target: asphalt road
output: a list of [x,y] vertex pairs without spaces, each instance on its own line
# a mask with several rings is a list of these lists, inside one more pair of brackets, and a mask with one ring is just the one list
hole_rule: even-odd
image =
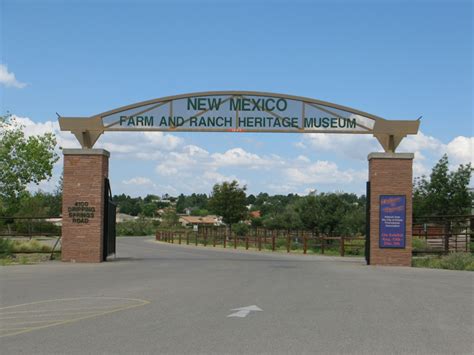
[[[338,354],[343,353],[374,354],[473,354],[474,273],[395,267],[368,267],[360,259],[312,256],[298,256],[217,250],[157,243],[148,238],[118,238],[118,259],[98,265],[53,262],[30,266],[26,265],[0,267],[0,353],[5,354],[234,354]],[[255,305],[264,311],[251,312],[245,317],[228,317],[234,308]]]

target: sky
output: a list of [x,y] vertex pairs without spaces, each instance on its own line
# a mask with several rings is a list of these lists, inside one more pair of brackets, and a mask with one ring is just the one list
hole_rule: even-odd
[[[63,116],[88,116],[140,101],[183,93],[219,90],[245,90],[281,93],[309,97],[359,109],[387,119],[416,119],[422,115],[420,133],[405,139],[397,151],[415,153],[414,176],[426,175],[443,154],[448,153],[452,169],[473,160],[473,6],[471,0],[352,1],[101,1],[0,0],[0,114],[12,113],[22,125],[27,135],[54,132],[57,136],[59,148],[79,147],[73,134],[59,131],[56,112]],[[368,171],[367,154],[383,149],[371,135],[211,133],[124,133],[108,132],[101,137],[95,147],[111,151],[110,176],[113,193],[140,196],[149,194],[209,193],[215,183],[235,179],[252,193],[266,192],[272,194],[345,191],[364,194]],[[31,189],[54,190],[62,170],[61,158],[55,166],[53,178]]]

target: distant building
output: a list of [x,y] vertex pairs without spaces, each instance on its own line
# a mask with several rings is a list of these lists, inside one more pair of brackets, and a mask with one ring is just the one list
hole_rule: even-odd
[[261,211],[259,210],[255,210],[257,211],[251,211],[250,213],[250,217],[253,218],[260,218],[261,216]]
[[139,217],[128,215],[129,214],[120,213],[116,213],[116,222],[119,223],[123,222],[130,221],[137,219]]
[[45,221],[50,223],[56,226],[62,226],[62,217],[58,217],[60,218],[49,218],[45,219]]
[[179,222],[184,226],[202,225],[203,226],[218,226],[223,225],[222,218],[222,217],[214,215],[200,216],[193,216],[183,215],[179,217]]

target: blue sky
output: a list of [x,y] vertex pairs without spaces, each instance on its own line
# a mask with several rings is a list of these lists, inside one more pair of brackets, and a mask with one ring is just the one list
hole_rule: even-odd
[[[360,109],[388,119],[415,119],[423,115],[421,133],[406,140],[399,150],[416,152],[415,175],[426,174],[441,155],[447,151],[453,165],[472,161],[473,129],[473,89],[472,54],[473,12],[472,1],[117,1],[1,1],[1,43],[0,98],[2,114],[8,111],[19,117],[29,135],[57,129],[55,111],[65,116],[87,116],[135,102],[181,93],[214,90],[251,90],[292,94],[324,100]],[[367,175],[367,153],[381,149],[373,137],[284,134],[231,134],[193,133],[169,134],[107,133],[97,144],[111,151],[111,176],[113,192],[140,195],[151,193],[209,192],[215,182],[236,178],[253,193],[263,191],[274,193],[341,190],[362,193]],[[58,133],[59,142],[63,147],[75,146],[74,138],[68,133]],[[52,181],[40,184],[42,189],[52,189],[61,171],[60,161]]]

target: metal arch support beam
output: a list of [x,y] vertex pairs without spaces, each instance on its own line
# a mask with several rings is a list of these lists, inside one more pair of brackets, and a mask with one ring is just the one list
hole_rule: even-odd
[[83,148],[91,149],[94,145],[95,143],[103,132],[97,131],[91,131],[87,130],[85,131],[72,131],[72,132],[75,136],[81,145],[82,149]]
[[77,139],[81,145],[82,148],[92,148],[100,136],[104,131],[104,129],[101,118],[102,117],[97,116],[88,118],[80,117],[76,117],[70,118],[60,117],[59,120],[60,129],[63,131],[69,131],[74,134]]
[[[205,92],[177,95],[142,102],[122,107],[95,115],[91,117],[59,117],[59,123],[61,131],[69,131],[73,133],[83,148],[92,148],[102,133],[117,130],[112,127],[104,126],[103,119],[104,118],[117,113],[154,104],[159,106],[164,104],[173,100],[192,97],[238,95],[264,96],[281,98],[300,101],[304,104],[324,105],[323,106],[344,111],[371,119],[374,123],[373,128],[362,131],[341,132],[339,133],[368,134],[372,134],[380,143],[386,152],[394,152],[402,140],[409,134],[417,134],[420,124],[420,120],[387,120],[371,114],[351,108],[323,101],[302,97],[287,95],[261,92],[243,91],[216,91],[212,92]],[[300,129],[298,130],[280,130],[276,131],[268,130],[263,130],[260,132],[301,133],[305,131]],[[216,130],[198,129],[194,130],[184,129],[178,131],[203,131],[216,132]],[[143,129],[153,131],[166,131],[159,129]],[[147,107],[143,112],[148,111],[154,107]],[[316,133],[337,133],[332,131]],[[135,132],[140,130],[133,129]],[[169,129],[171,132],[175,129]],[[225,133],[230,130],[224,130]],[[249,133],[253,130],[247,130]],[[314,133],[310,131],[306,133]]]
[[381,121],[375,121],[373,131],[373,135],[379,142],[382,146],[386,152],[394,153],[396,149],[403,139],[409,134],[417,134],[419,129],[420,122],[419,120],[411,121],[405,121],[397,120],[389,121],[385,120]]

